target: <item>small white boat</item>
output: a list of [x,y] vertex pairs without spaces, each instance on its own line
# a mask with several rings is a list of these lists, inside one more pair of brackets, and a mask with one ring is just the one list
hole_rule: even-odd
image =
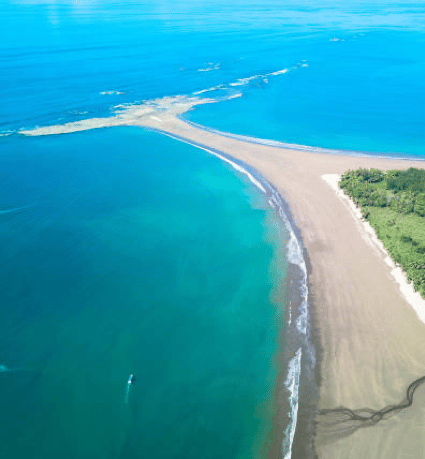
[[130,374],[128,381],[128,385],[130,385],[134,383],[135,382],[135,378],[133,374]]

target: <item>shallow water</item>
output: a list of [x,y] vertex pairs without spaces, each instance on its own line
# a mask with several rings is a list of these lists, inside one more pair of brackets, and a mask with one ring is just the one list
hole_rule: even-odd
[[22,1],[2,4],[0,20],[4,39],[0,44],[0,96],[3,102],[0,108],[0,130],[4,133],[25,127],[65,122],[88,117],[108,115],[114,105],[179,94],[187,94],[286,68],[292,71],[278,77],[253,79],[249,84],[233,88],[242,92],[243,97],[224,103],[204,106],[189,115],[192,120],[221,130],[319,147],[390,153],[423,155],[425,60],[422,50],[424,44],[425,8],[421,2],[337,2],[319,1],[302,4],[297,3],[237,1],[230,4],[207,1],[190,1],[174,3],[159,0],[142,5],[136,2],[30,2]]

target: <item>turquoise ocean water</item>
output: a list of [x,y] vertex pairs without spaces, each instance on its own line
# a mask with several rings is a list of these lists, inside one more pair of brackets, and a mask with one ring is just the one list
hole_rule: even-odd
[[[294,235],[284,218],[278,218],[268,203],[280,199],[263,183],[266,194],[226,163],[204,151],[138,128],[116,128],[69,135],[28,138],[16,133],[21,129],[110,115],[115,106],[166,96],[200,94],[222,102],[204,105],[183,116],[196,123],[236,134],[312,146],[406,156],[424,157],[425,95],[425,8],[422,2],[362,2],[204,1],[94,1],[15,0],[0,3],[0,282],[3,290],[0,305],[0,451],[2,457],[66,458],[169,457],[266,457],[278,438],[282,457],[290,455],[303,379],[312,379],[307,367],[299,376],[299,362],[312,350],[288,329],[288,299],[298,295],[285,289],[288,272],[299,280],[302,308],[304,271],[291,272],[304,264],[294,251]],[[138,380],[126,395],[126,379],[132,371]],[[302,335],[307,325],[300,320],[295,324]],[[308,457],[296,451],[292,457]]]
[[[1,256],[1,362],[12,371],[1,372],[0,450],[3,457],[124,457],[129,454],[138,457],[250,457],[261,452],[270,435],[277,364],[276,344],[284,313],[278,289],[285,275],[285,261],[277,247],[284,235],[273,223],[274,217],[262,194],[214,157],[185,144],[134,128],[118,128],[59,137],[11,140],[4,143],[0,160],[2,173]],[[126,395],[128,374],[135,373],[137,380]]]

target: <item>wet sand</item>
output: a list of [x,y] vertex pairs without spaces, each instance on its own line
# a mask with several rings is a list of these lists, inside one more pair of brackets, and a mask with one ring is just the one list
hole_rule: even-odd
[[[39,135],[117,125],[139,125],[181,137],[191,142],[219,150],[254,167],[268,180],[274,184],[288,204],[294,222],[301,234],[311,267],[308,280],[311,294],[313,318],[319,329],[317,371],[319,387],[319,410],[345,407],[353,410],[364,409],[377,410],[401,402],[405,397],[408,385],[425,374],[425,325],[402,294],[399,285],[391,274],[392,269],[385,261],[385,255],[371,246],[355,216],[322,176],[328,174],[342,174],[345,170],[361,167],[387,169],[425,168],[425,162],[320,153],[255,144],[205,131],[182,121],[176,116],[189,108],[180,103],[174,110],[144,110],[118,116],[108,121],[83,122],[78,125],[24,132],[28,135]],[[320,459],[345,458],[425,458],[425,440],[423,434],[425,423],[425,384],[415,391],[413,405],[378,422],[347,421],[344,417],[318,415],[316,434],[314,441],[317,454]]]
[[[384,255],[370,246],[352,214],[322,177],[326,174],[341,174],[346,170],[361,167],[374,167],[386,170],[412,167],[425,168],[425,162],[314,153],[253,144],[225,137],[190,126],[171,114],[158,115],[133,123],[165,131],[203,145],[220,150],[256,168],[262,175],[276,186],[289,205],[295,223],[300,230],[311,264],[309,281],[319,332],[319,409],[342,407],[377,410],[402,401],[410,383],[425,374],[425,324],[421,322],[412,307],[401,294],[400,287],[391,274],[391,269],[384,261]],[[414,458],[425,457],[425,441],[423,434],[425,423],[425,385],[416,389],[413,406],[376,423],[346,422],[319,416],[315,441],[316,450],[319,458]]]

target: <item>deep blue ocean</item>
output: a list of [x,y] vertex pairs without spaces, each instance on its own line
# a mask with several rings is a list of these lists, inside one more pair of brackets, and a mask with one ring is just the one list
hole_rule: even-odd
[[[31,138],[17,134],[22,129],[112,115],[116,105],[137,103],[166,96],[204,94],[219,101],[184,114],[186,120],[236,134],[318,147],[402,156],[425,156],[425,6],[422,2],[248,1],[174,1],[19,0],[0,2],[0,395],[0,457],[21,459],[153,457],[158,458],[267,458],[277,437],[281,443],[281,456],[289,459],[296,418],[300,353],[282,351],[289,344],[287,274],[295,260],[284,248],[292,238],[290,228],[270,207],[268,198],[244,175],[208,152],[140,128],[111,128],[58,136]],[[126,386],[130,372],[136,375],[135,386]],[[283,419],[277,401],[288,405]]]

